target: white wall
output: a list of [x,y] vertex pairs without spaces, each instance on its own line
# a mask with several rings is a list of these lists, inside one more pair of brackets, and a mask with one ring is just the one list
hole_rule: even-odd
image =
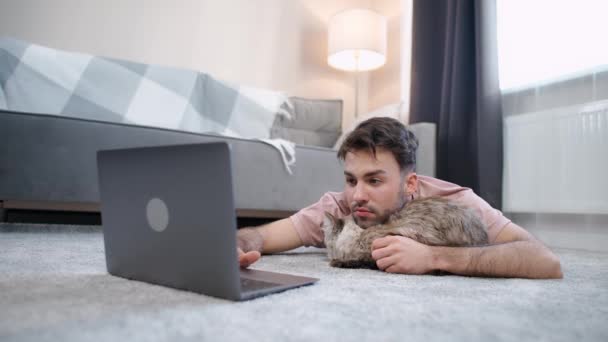
[[[409,35],[402,35],[403,27],[409,23],[407,19],[404,23],[401,18],[407,18],[407,14],[411,7],[411,0],[392,0],[390,1],[379,1],[375,2],[375,10],[387,17],[388,31],[387,62],[383,67],[370,73],[369,82],[369,108],[373,110],[387,104],[397,103],[404,100],[402,92],[403,88],[402,80],[402,76],[406,78],[409,85],[409,51],[404,49],[409,49]],[[404,41],[402,37],[406,37],[408,39]],[[409,90],[407,95],[409,98]]]
[[327,44],[327,21],[332,14],[350,7],[371,7],[391,17],[391,31],[389,63],[384,77],[372,78],[374,92],[368,92],[368,75],[363,75],[360,86],[360,112],[368,111],[368,102],[374,106],[396,102],[400,80],[395,77],[394,66],[400,63],[391,44],[396,41],[394,27],[399,20],[400,0],[336,0],[332,1],[316,0],[117,0],[94,1],[90,0],[0,0],[0,35],[13,37],[55,48],[125,59],[142,62],[201,70],[221,79],[248,85],[285,91],[292,95],[319,98],[340,98],[345,101],[344,126],[349,126],[354,108],[354,79],[352,74],[332,69],[326,64]]

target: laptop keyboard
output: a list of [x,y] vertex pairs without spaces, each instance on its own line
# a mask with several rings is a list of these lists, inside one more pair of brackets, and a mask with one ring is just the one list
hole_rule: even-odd
[[241,278],[241,287],[242,291],[253,291],[260,290],[277,287],[281,285],[281,284],[274,283],[263,281],[251,279],[243,278]]

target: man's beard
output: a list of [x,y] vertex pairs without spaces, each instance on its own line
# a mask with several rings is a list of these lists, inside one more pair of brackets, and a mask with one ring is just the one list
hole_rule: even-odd
[[[353,213],[353,217],[356,224],[361,228],[366,229],[372,226],[386,223],[389,219],[391,215],[401,210],[405,205],[408,201],[402,186],[398,195],[398,202],[396,206],[392,208],[386,209],[381,212],[376,208],[372,206],[359,206],[355,201],[351,205],[351,213]],[[354,216],[354,212],[359,208],[364,208],[374,214],[374,218],[362,218],[355,215]]]

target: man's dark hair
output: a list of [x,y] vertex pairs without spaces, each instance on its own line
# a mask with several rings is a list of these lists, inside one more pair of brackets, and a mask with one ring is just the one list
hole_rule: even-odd
[[418,147],[418,140],[413,133],[406,128],[402,123],[395,119],[386,117],[378,117],[366,120],[359,124],[346,138],[340,147],[337,154],[339,159],[344,160],[347,153],[352,151],[363,150],[370,150],[375,157],[377,148],[385,149],[391,152],[399,165],[401,172],[415,171],[416,159],[416,151]]

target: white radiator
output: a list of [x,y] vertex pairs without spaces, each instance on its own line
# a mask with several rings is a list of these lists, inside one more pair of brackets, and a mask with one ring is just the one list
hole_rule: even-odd
[[569,107],[564,107],[545,111],[507,117],[504,122],[504,148],[503,211],[511,212],[555,213],[599,213],[608,214],[608,100]]

